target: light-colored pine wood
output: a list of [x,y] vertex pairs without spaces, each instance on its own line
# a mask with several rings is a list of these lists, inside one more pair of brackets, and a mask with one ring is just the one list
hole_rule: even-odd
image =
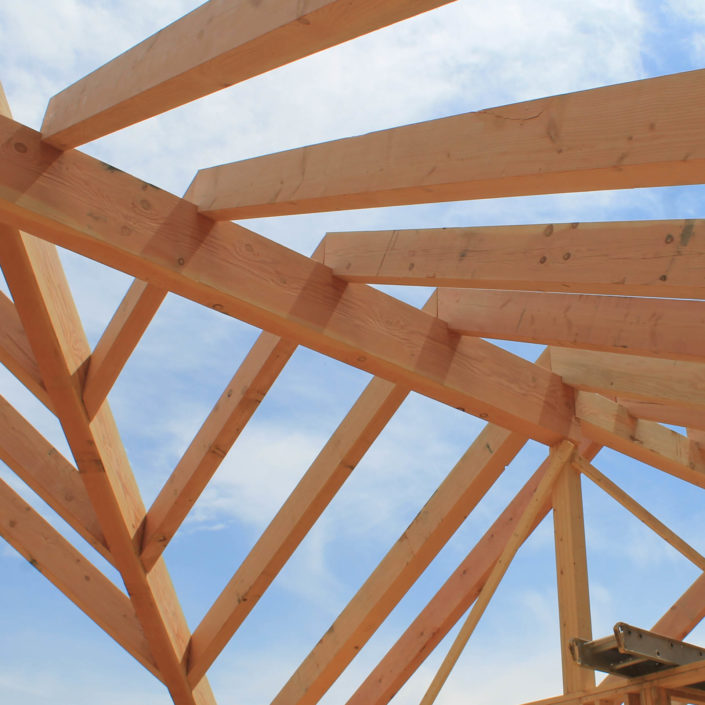
[[526,441],[525,437],[488,424],[483,430],[399,539],[390,550],[273,700],[273,705],[314,705],[355,656],[452,535]]
[[11,372],[43,403],[51,410],[51,401],[44,386],[39,369],[23,328],[12,301],[0,291],[0,362]]
[[382,3],[370,0],[309,0],[305,3],[276,0],[211,0],[72,85],[51,99],[41,129],[48,142],[65,149],[76,146],[316,52],[447,3],[452,0],[386,0]]
[[93,420],[89,422],[81,394],[87,361],[90,353],[56,250],[52,245],[4,226],[0,231],[0,261],[33,351],[99,521],[116,566],[120,571],[160,673],[176,705],[212,705],[214,700],[206,679],[194,690],[187,681],[183,660],[190,634],[163,562],[157,564],[149,575],[145,573],[135,547],[135,538],[144,517],[144,507],[108,405],[103,403]]
[[556,563],[562,670],[564,693],[588,690],[595,685],[594,671],[580,667],[571,656],[570,645],[572,639],[579,638],[591,641],[592,631],[582,494],[580,473],[568,463],[559,474],[553,486],[552,497]]
[[335,495],[358,463],[407,396],[408,390],[376,377],[368,385],[273,519],[198,626],[194,631],[190,653],[190,676],[194,682],[203,674],[227,643]]
[[195,197],[203,212],[221,220],[347,209],[523,195],[701,183],[705,144],[705,131],[694,95],[701,95],[705,84],[705,71],[694,71],[557,96],[444,118],[294,150],[200,171],[195,180]]
[[683,480],[705,488],[705,459],[698,445],[680,434],[654,422],[634,418],[624,408],[600,395],[587,392],[578,392],[576,396],[576,417],[585,436],[600,444],[604,445],[657,468]]
[[36,569],[48,579],[119,644],[159,679],[160,674],[150,653],[150,649],[129,598],[100,572],[4,482],[0,479],[0,535],[20,553]]
[[438,290],[438,316],[459,333],[487,338],[521,341],[562,347],[631,354],[705,363],[705,337],[698,334],[700,330],[705,330],[705,302],[592,295],[545,293],[473,289],[442,289]]
[[[174,292],[308,347],[545,443],[554,444],[569,434],[572,415],[572,393],[555,375],[482,340],[457,336],[435,317],[368,286],[343,284],[324,266],[232,223],[214,223],[199,215],[193,205],[73,150],[63,153],[41,144],[37,132],[0,118],[0,219]],[[120,199],[102,199],[100,193],[120,192]]]
[[614,400],[626,409],[632,415],[639,418],[682,427],[690,428],[693,433],[698,430],[705,430],[705,416],[697,409],[659,402],[652,402],[630,399],[617,396]]
[[194,438],[147,513],[141,555],[146,570],[150,569],[166,547],[228,452],[293,353],[297,345],[264,332],[258,339]]
[[89,418],[93,418],[109,392],[166,295],[167,291],[136,279],[129,289],[91,354],[90,360],[83,390],[83,398]]
[[705,415],[705,364],[698,362],[688,362],[680,360],[662,360],[642,356],[561,348],[551,348],[551,369],[562,377],[566,383],[578,389],[593,391],[636,399],[674,404],[700,411]]
[[113,561],[94,510],[78,472],[43,436],[2,397],[0,397],[0,458],[11,469],[109,562]]
[[583,458],[576,456],[573,460],[575,468],[584,474],[613,498],[689,560],[702,571],[705,571],[705,559],[702,555],[648,511],[628,494]]
[[686,426],[688,438],[701,445],[705,452],[705,421],[701,416],[696,419],[689,419],[687,424],[677,424]]
[[336,275],[348,281],[359,282],[527,291],[661,297],[705,298],[705,286],[700,275],[705,259],[705,226],[702,220],[575,223],[330,233],[325,238],[324,263],[331,267]]
[[[394,696],[471,606],[515,527],[519,518],[523,514],[548,466],[551,458],[547,458],[512,500],[463,561],[350,698],[346,705],[386,705]],[[601,447],[584,440],[577,449],[583,456],[592,459]],[[530,532],[543,520],[550,510],[549,500],[537,515]]]
[[550,462],[529,503],[519,519],[509,539],[492,569],[468,615],[421,701],[421,705],[433,705],[440,691],[458,660],[515,555],[528,536],[551,493],[558,478],[575,450],[575,445],[565,440],[556,448],[552,449]]

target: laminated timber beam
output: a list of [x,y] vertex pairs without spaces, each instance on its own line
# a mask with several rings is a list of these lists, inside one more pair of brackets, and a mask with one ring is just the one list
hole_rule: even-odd
[[129,598],[99,571],[4,482],[0,479],[0,535],[22,555],[35,568],[50,581],[80,609],[146,668],[161,680],[160,674],[154,662],[148,644]]
[[415,518],[272,701],[272,705],[312,705],[320,699],[354,658],[458,528],[508,464],[525,444],[527,438],[490,424],[486,426]]
[[276,0],[253,2],[246,0],[211,0],[67,88],[51,99],[43,122],[42,133],[48,142],[63,149],[71,148],[314,53],[445,4],[452,0],[387,0],[380,2],[365,0],[309,0],[305,3]]
[[[705,414],[705,364],[698,362],[663,360],[631,355],[560,348],[551,348],[550,354],[552,370],[561,376],[564,382],[578,389],[629,398],[678,405]],[[694,331],[693,337],[698,337],[698,331]]]
[[576,396],[576,416],[583,434],[594,441],[654,467],[685,481],[705,489],[705,455],[698,444],[658,423],[635,418],[629,414],[627,410],[606,398],[594,393],[580,391]]
[[76,469],[25,419],[2,397],[0,398],[0,459],[94,548],[107,560],[113,564],[113,558],[108,548],[99,522],[80,476]]
[[199,171],[193,183],[193,196],[204,213],[219,220],[484,198],[701,183],[705,151],[705,127],[694,95],[700,95],[705,87],[705,71],[694,71],[573,93],[444,118],[283,152]]
[[[516,525],[519,517],[523,514],[548,466],[547,458],[481,538],[463,561],[350,698],[346,705],[386,705],[402,687],[448,633],[474,602]],[[589,441],[583,441],[577,449],[584,457],[591,460],[601,448]],[[551,503],[546,501],[529,532],[533,531],[549,512]]]
[[527,225],[336,233],[327,233],[323,262],[340,278],[356,282],[506,290],[702,299],[705,293],[701,272],[705,264],[705,220],[673,220]]
[[216,223],[198,214],[195,206],[76,151],[61,152],[41,142],[39,133],[0,117],[0,220],[34,233],[40,237],[271,332],[547,444],[555,444],[570,434],[573,414],[572,392],[556,375],[481,340],[458,336],[436,318],[365,285],[349,285],[334,277],[329,268],[232,223]]
[[705,335],[698,332],[705,329],[705,302],[629,297],[471,289],[440,289],[437,293],[437,310],[439,318],[447,322],[450,328],[462,334],[494,339],[521,341],[563,347],[632,354],[705,363]]
[[190,634],[163,561],[158,563],[148,575],[144,570],[134,545],[144,512],[138,489],[108,405],[103,403],[94,419],[89,421],[81,395],[83,377],[90,350],[55,248],[50,244],[3,225],[0,231],[0,262],[55,409],[74,456],[88,495],[92,503],[116,566],[120,572],[158,669],[176,705],[214,705],[214,699],[206,679],[194,689],[188,683],[183,662]]

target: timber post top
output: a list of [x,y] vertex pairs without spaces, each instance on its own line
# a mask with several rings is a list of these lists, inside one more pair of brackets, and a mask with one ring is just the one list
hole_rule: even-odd
[[[420,702],[430,705],[439,694],[516,554],[536,527],[551,513],[555,543],[562,694],[543,703],[705,702],[690,686],[705,681],[702,662],[596,687],[593,674],[572,661],[570,643],[593,639],[582,488],[586,477],[703,572],[705,557],[594,465],[597,453],[606,447],[698,488],[705,488],[705,221],[686,217],[632,221],[329,232],[309,258],[231,220],[500,197],[703,184],[705,180],[705,68],[440,118],[201,169],[182,198],[93,158],[78,148],[118,130],[364,34],[450,4],[451,0],[310,0],[306,2],[211,0],[50,98],[40,133],[14,120],[0,85],[0,262],[10,295],[0,294],[0,361],[59,422],[72,457],[64,457],[10,399],[0,398],[0,460],[116,570],[122,586],[110,579],[9,485],[0,479],[0,535],[153,676],[177,705],[216,705],[207,673],[412,391],[482,420],[480,433],[274,698],[271,705],[314,705],[330,690],[464,522],[530,440],[544,445],[544,459],[446,581],[354,690],[347,705],[387,705],[468,610],[468,616]],[[300,345],[369,374],[369,382],[193,630],[187,621],[162,555]],[[262,331],[150,505],[146,507],[107,398],[168,294],[176,294]],[[62,247],[134,278],[97,344],[90,346],[59,258]],[[705,617],[705,579],[701,575],[676,601],[653,615],[654,632],[679,641]],[[426,286],[434,291],[421,309],[380,290],[377,285]],[[546,346],[536,363],[510,351],[497,340]]]

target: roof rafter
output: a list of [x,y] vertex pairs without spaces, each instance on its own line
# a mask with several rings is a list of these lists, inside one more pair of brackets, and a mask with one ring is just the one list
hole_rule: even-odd
[[342,279],[355,282],[571,293],[705,299],[701,272],[705,262],[705,220],[672,221],[648,221],[556,224],[330,233],[325,238],[324,262]]
[[447,322],[450,328],[464,335],[529,342],[555,346],[650,356],[671,359],[705,362],[705,339],[698,336],[698,331],[705,328],[705,307],[701,302],[664,299],[572,294],[545,293],[475,289],[442,289],[438,290],[438,317]]
[[4,482],[0,479],[0,535],[7,541],[62,592],[129,653],[158,678],[162,677],[153,660],[149,646],[129,598],[115,586]]
[[43,135],[48,142],[63,149],[74,147],[303,57],[447,3],[452,0],[387,0],[383,3],[372,3],[367,0],[311,0],[305,4],[270,0],[249,3],[244,0],[211,0],[155,34],[54,96],[49,103],[42,128]]
[[238,219],[313,212],[509,196],[701,183],[705,146],[705,127],[692,96],[701,93],[705,84],[705,71],[692,71],[557,96],[434,120],[288,151],[199,171],[192,186],[195,201],[206,215],[219,219]]

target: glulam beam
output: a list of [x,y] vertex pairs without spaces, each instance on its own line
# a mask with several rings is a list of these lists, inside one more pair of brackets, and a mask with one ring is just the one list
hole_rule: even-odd
[[705,302],[632,297],[473,289],[450,289],[440,288],[437,295],[438,316],[459,333],[487,338],[520,341],[561,347],[630,354],[705,363],[705,334],[698,333],[705,328]]
[[[331,233],[326,234],[323,262],[339,277],[350,282],[521,291],[529,291],[695,299],[705,298],[705,287],[701,274],[705,261],[705,220],[672,220],[549,224]],[[696,321],[704,314],[689,308]],[[619,315],[623,309],[618,306],[612,315]]]
[[211,0],[181,18],[75,83],[50,99],[41,131],[48,142],[63,149],[74,147],[306,56],[450,2],[446,0],[386,0],[382,3],[365,0],[317,0],[301,3],[266,0],[259,2],[244,0]]
[[540,99],[454,116],[315,145],[199,171],[194,181],[194,197],[204,213],[219,220],[484,198],[701,183],[705,149],[705,128],[695,96],[701,94],[705,85],[705,71],[692,71]]
[[[458,336],[439,319],[370,287],[344,284],[327,267],[232,223],[216,223],[198,214],[195,206],[74,150],[63,153],[41,142],[39,134],[8,119],[0,119],[0,219],[106,264],[290,340],[542,442],[553,445],[569,435],[573,415],[572,392],[559,377],[482,340]],[[119,194],[118,198],[102,198],[105,193]]]

